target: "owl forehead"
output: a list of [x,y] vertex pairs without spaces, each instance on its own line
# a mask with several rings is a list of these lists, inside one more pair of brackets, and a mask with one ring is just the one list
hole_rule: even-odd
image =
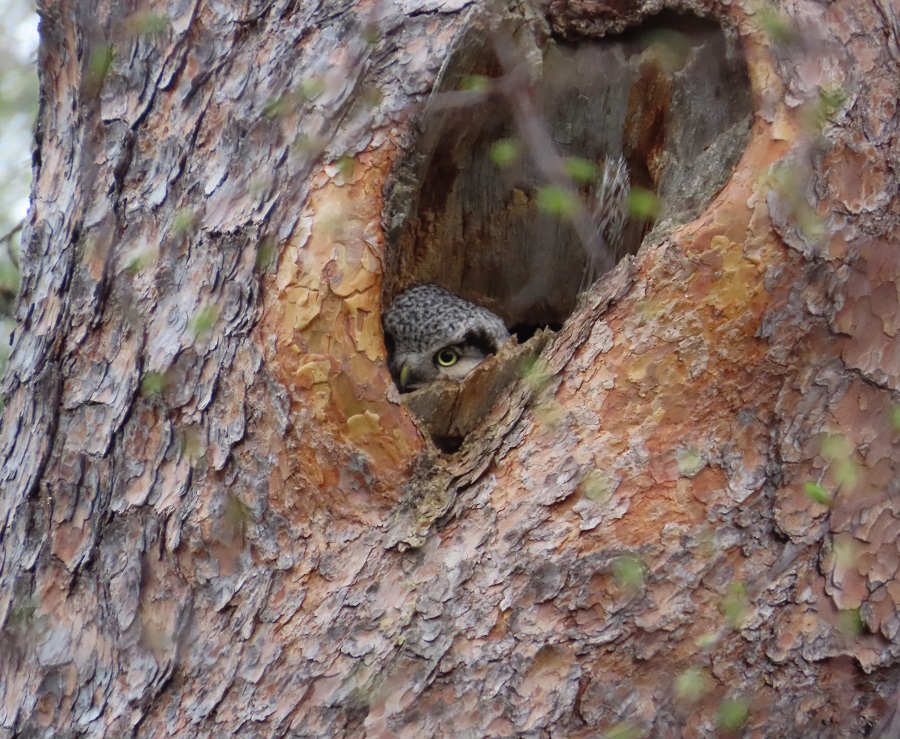
[[385,315],[384,322],[387,330],[398,344],[398,348],[407,351],[422,351],[439,348],[449,344],[461,342],[469,329],[492,325],[493,314],[434,285],[420,285],[409,289],[398,296],[393,302]]

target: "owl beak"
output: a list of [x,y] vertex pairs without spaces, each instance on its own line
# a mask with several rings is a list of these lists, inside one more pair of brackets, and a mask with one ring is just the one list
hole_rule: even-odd
[[401,389],[405,389],[407,387],[410,377],[410,368],[408,363],[404,363],[401,368],[399,375],[400,385]]
[[402,393],[409,392],[419,388],[425,378],[422,377],[421,370],[417,368],[415,362],[407,362],[402,365],[398,376],[399,382],[399,388]]

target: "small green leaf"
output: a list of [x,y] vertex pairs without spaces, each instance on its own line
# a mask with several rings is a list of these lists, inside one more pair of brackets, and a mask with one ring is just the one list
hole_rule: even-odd
[[816,502],[827,506],[832,503],[832,497],[828,491],[819,483],[814,481],[808,481],[804,483],[804,491],[809,498]]
[[100,93],[114,59],[114,47],[110,44],[100,43],[91,48],[84,79],[84,89],[85,95],[91,98],[95,97]]
[[891,410],[891,424],[893,429],[896,433],[900,433],[900,405],[894,405]]
[[802,111],[803,121],[808,134],[815,136],[821,135],[826,126],[835,119],[847,97],[845,90],[840,85],[834,85],[829,87],[819,88],[817,97],[804,105]]
[[832,550],[835,560],[836,566],[840,569],[847,569],[855,566],[860,553],[859,548],[849,536],[840,536],[835,538],[832,544]]
[[852,638],[858,637],[863,631],[864,627],[863,619],[860,611],[857,607],[856,609],[851,609],[841,610],[838,616],[838,629],[844,636]]
[[210,333],[218,317],[218,312],[215,306],[207,306],[198,310],[194,315],[190,324],[193,333],[196,338],[205,337]]
[[258,271],[266,271],[273,264],[276,251],[275,245],[273,239],[265,239],[260,242],[257,253],[255,265]]
[[546,384],[552,376],[546,361],[535,357],[528,357],[522,360],[520,367],[520,373],[523,380],[535,391],[541,390]]
[[487,90],[489,84],[489,80],[486,76],[480,75],[467,75],[462,78],[460,84],[460,89],[466,91],[479,92],[483,92]]
[[745,619],[748,606],[747,596],[745,587],[740,583],[734,583],[730,588],[728,593],[723,599],[721,605],[721,610],[724,615],[729,626],[734,629],[738,629],[742,626]]
[[578,205],[577,195],[565,188],[556,186],[549,186],[538,189],[537,198],[537,203],[540,209],[545,212],[563,217],[569,218],[576,212]]
[[771,169],[770,174],[771,186],[789,208],[800,231],[809,239],[819,243],[825,236],[825,225],[823,219],[807,201],[804,196],[805,186],[799,167],[792,164],[782,163],[774,165]]
[[849,441],[844,435],[835,433],[836,434],[826,434],[823,438],[821,444],[821,452],[824,458],[830,462],[849,457],[853,452],[853,448]]
[[228,526],[231,528],[231,533],[238,536],[242,536],[247,527],[247,525],[251,520],[251,508],[245,503],[235,494],[229,493],[226,499],[223,512],[223,517]]
[[717,723],[720,729],[731,731],[741,728],[746,722],[749,715],[750,701],[745,698],[739,698],[735,697],[726,699],[721,702],[718,708],[717,715]]
[[690,58],[692,47],[691,43],[683,33],[669,29],[653,29],[641,37],[650,44],[648,50],[651,56],[655,58],[663,68],[673,71],[676,71],[683,68]]
[[858,481],[860,473],[857,463],[851,457],[836,461],[833,472],[836,480],[843,488],[853,488]]
[[34,600],[28,597],[18,598],[12,602],[7,627],[15,632],[22,633],[27,631],[32,627],[36,620],[38,611]]
[[658,196],[651,191],[640,187],[632,187],[628,199],[628,209],[632,217],[647,220],[651,220],[656,218],[661,208],[661,202]]
[[685,670],[676,677],[674,689],[676,696],[683,701],[690,703],[695,703],[702,697],[706,689],[707,680],[704,671],[696,667],[692,667]]
[[188,208],[183,208],[177,212],[173,221],[173,231],[179,237],[184,237],[188,236],[195,231],[200,222],[200,215]]
[[630,555],[625,555],[617,558],[613,564],[613,572],[617,584],[622,588],[633,591],[639,590],[644,584],[646,575],[644,565],[637,557]]
[[181,452],[189,460],[192,467],[196,469],[205,467],[205,450],[206,446],[205,435],[196,425],[191,425],[182,429],[177,437]]
[[276,119],[288,114],[294,105],[294,103],[290,96],[271,97],[263,106],[262,115],[268,119]]
[[800,36],[788,17],[771,5],[765,5],[758,9],[756,15],[759,27],[772,43],[782,46],[793,45],[799,41]]
[[157,372],[150,372],[143,378],[141,385],[142,392],[145,396],[152,397],[158,396],[162,393],[164,386],[164,374]]
[[512,139],[503,139],[492,144],[490,151],[490,157],[493,163],[500,167],[508,167],[516,162],[518,155],[518,145],[516,141]]
[[593,179],[597,174],[597,168],[595,164],[589,160],[577,157],[570,157],[564,160],[565,170],[572,179],[579,183],[586,183]]
[[131,15],[128,19],[126,26],[129,33],[135,36],[149,36],[162,34],[168,31],[171,27],[171,21],[166,15],[153,11],[140,11]]
[[355,169],[355,165],[356,163],[354,157],[349,155],[346,155],[339,158],[336,162],[338,166],[340,176],[346,179],[352,176]]
[[380,105],[384,98],[384,93],[379,87],[372,87],[365,91],[362,96],[362,100],[365,106],[374,108]]
[[619,481],[598,470],[590,470],[582,480],[579,487],[582,494],[585,498],[597,502],[607,501],[617,487]]
[[633,724],[628,722],[619,722],[602,735],[602,739],[638,739],[644,735],[641,729]]
[[320,137],[316,137],[303,133],[297,136],[293,144],[293,149],[296,153],[304,155],[309,154],[316,154],[322,151],[323,145],[323,141]]
[[325,81],[322,76],[316,75],[306,79],[301,82],[299,90],[301,95],[308,100],[311,101],[320,96],[325,90]]
[[695,640],[698,647],[705,650],[715,646],[718,640],[717,634],[709,633],[700,636]]
[[823,437],[820,448],[822,456],[830,463],[831,472],[838,483],[842,488],[852,488],[857,483],[859,476],[859,468],[853,457],[855,450],[850,441],[843,434],[828,434]]
[[544,400],[535,404],[534,409],[534,419],[537,425],[545,428],[549,430],[556,430],[567,414],[566,409],[559,403],[551,399],[552,400]]
[[149,250],[135,254],[125,266],[125,269],[127,273],[133,276],[142,271],[153,259],[152,255]]
[[21,278],[20,270],[9,260],[0,260],[0,291],[7,293],[12,297],[17,294],[20,286]]
[[365,43],[369,45],[372,45],[378,42],[382,35],[378,24],[374,23],[369,23],[364,28],[362,32],[362,38]]

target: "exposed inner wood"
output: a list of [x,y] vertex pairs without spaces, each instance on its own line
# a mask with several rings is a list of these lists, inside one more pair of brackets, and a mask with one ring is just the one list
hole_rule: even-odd
[[[744,62],[717,24],[696,18],[668,15],[621,35],[578,43],[549,40],[542,50],[543,57],[535,94],[559,155],[598,162],[608,155],[625,154],[634,185],[655,192],[662,202],[656,223],[662,228],[694,219],[726,183],[748,140],[751,118],[749,83]],[[414,282],[435,282],[500,314],[511,327],[559,326],[571,312],[584,275],[585,251],[565,217],[540,211],[535,196],[544,183],[524,145],[512,166],[500,167],[490,157],[493,143],[516,137],[510,111],[503,101],[493,100],[474,107],[440,110],[424,122],[420,145],[402,166],[409,171],[396,177],[387,210],[391,242],[386,254],[385,301]],[[468,55],[444,81],[444,91],[456,89],[466,75],[496,76],[499,72],[488,43],[482,52]],[[624,253],[636,253],[650,223],[634,221],[625,240]]]

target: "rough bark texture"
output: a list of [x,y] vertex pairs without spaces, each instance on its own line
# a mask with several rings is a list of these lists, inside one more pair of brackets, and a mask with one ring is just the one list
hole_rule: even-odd
[[573,43],[634,25],[662,3],[551,3],[538,10],[447,3],[148,2],[45,3],[40,58],[42,101],[16,342],[4,383],[6,402],[0,433],[0,732],[4,736],[223,736],[592,736],[616,729],[651,736],[844,736],[865,734],[890,706],[900,669],[899,309],[900,38],[897,7],[886,0],[788,1],[772,12],[749,0],[667,5],[720,19],[745,55],[753,104],[752,134],[734,175],[701,215],[679,228],[663,228],[582,299],[528,376],[507,386],[457,455],[440,455],[403,405],[387,371],[380,325],[382,286],[404,281],[385,272],[384,188],[403,153],[415,151],[422,106],[458,45],[499,24]]

